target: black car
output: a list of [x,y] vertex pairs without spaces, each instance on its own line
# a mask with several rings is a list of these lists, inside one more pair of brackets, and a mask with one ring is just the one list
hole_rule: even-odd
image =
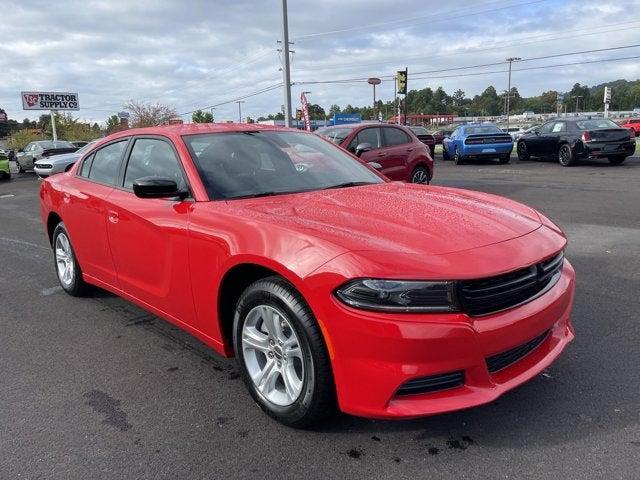
[[619,127],[615,122],[605,118],[576,117],[574,118],[555,118],[530,132],[522,135],[517,141],[517,153],[520,161],[528,160],[532,157],[543,158],[556,158],[562,166],[572,166],[580,159],[607,158],[612,165],[618,165],[635,152],[635,135],[631,130]]

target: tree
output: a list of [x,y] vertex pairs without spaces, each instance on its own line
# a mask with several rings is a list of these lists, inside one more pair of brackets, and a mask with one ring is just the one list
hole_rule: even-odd
[[333,104],[329,109],[328,115],[329,117],[333,117],[335,114],[339,114],[341,113],[341,109],[340,108],[337,104]]
[[211,112],[204,112],[200,109],[193,112],[192,117],[192,121],[195,123],[213,123],[214,120],[213,115]]
[[132,100],[123,108],[131,113],[131,127],[147,127],[160,125],[168,123],[172,119],[178,116],[176,110],[171,106],[155,103],[157,104],[145,103],[141,101]]
[[310,119],[317,120],[324,120],[325,118],[325,112],[323,108],[319,105],[317,104],[308,104],[308,108]]
[[106,124],[106,128],[107,134],[110,134],[114,132],[119,131],[118,130],[120,126],[120,120],[118,116],[114,114],[107,119]]

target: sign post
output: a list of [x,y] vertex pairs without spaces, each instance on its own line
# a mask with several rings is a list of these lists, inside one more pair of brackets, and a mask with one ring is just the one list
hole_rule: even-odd
[[608,118],[609,114],[609,110],[611,98],[611,87],[605,87],[604,90],[604,118]]
[[78,93],[60,92],[21,92],[23,110],[50,110],[53,140],[57,142],[57,133],[55,123],[55,112],[58,110],[79,110],[79,104]]

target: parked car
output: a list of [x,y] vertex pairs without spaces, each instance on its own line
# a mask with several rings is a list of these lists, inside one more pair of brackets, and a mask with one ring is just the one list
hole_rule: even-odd
[[635,135],[633,131],[619,126],[609,119],[603,118],[577,117],[575,118],[558,118],[551,120],[532,132],[522,136],[517,143],[517,150],[518,158],[522,161],[528,160],[532,157],[543,158],[556,158],[562,166],[572,166],[580,159],[607,158],[612,165],[618,165],[635,152]]
[[442,144],[444,138],[448,138],[454,130],[436,130],[436,131],[432,133],[436,142],[436,144]]
[[620,123],[620,127],[630,129],[634,131],[636,136],[640,135],[640,118],[630,118],[623,121],[625,122]]
[[333,142],[359,158],[363,161],[372,164],[390,179],[414,183],[428,184],[433,177],[433,161],[427,148],[408,128],[399,125],[383,124],[349,124],[318,129],[315,133]]
[[9,159],[8,155],[3,151],[1,152],[0,153],[0,179],[5,180],[10,178],[11,176],[10,168]]
[[435,137],[426,130],[426,128],[419,126],[409,126],[408,128],[413,132],[420,141],[429,147],[429,153],[433,159],[435,147],[436,144]]
[[187,331],[224,356],[236,356],[241,376],[254,400],[265,412],[285,424],[300,427],[316,423],[338,406],[343,412],[373,418],[410,418],[482,405],[538,375],[556,359],[575,335],[570,319],[575,288],[575,272],[563,254],[567,241],[561,229],[536,210],[503,197],[459,189],[392,182],[342,149],[311,133],[255,124],[188,124],[120,131],[102,140],[65,174],[48,177],[40,185],[40,212],[53,252],[55,269],[62,288],[72,296],[91,293],[90,284],[114,292]]
[[525,130],[524,128],[517,126],[516,127],[502,128],[501,130],[506,133],[508,133],[511,137],[513,141],[517,140]]
[[91,149],[97,140],[88,143],[76,151],[71,153],[56,155],[41,159],[35,162],[34,167],[34,171],[38,177],[45,178],[51,175],[68,171],[79,158]]
[[497,126],[493,124],[466,124],[458,127],[454,130],[450,137],[443,140],[443,160],[453,159],[457,165],[472,159],[489,158],[498,158],[501,164],[505,164],[509,162],[512,149],[513,149],[513,141],[510,135],[504,132]]
[[16,163],[19,173],[22,173],[27,170],[33,170],[35,161],[36,161],[42,158],[47,158],[53,155],[74,152],[79,149],[71,143],[66,141],[46,141],[37,141],[29,143],[23,150],[19,151],[16,159]]

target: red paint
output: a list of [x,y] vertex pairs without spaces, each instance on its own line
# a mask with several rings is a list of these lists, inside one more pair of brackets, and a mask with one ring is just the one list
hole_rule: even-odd
[[[225,273],[235,266],[248,263],[263,266],[288,279],[306,299],[319,322],[330,353],[340,408],[347,413],[379,418],[412,417],[465,408],[489,402],[544,370],[574,337],[570,317],[575,287],[575,274],[566,260],[560,280],[550,291],[529,303],[500,313],[474,318],[462,313],[436,314],[379,313],[348,308],[333,296],[335,289],[351,279],[361,277],[436,280],[474,279],[496,275],[531,265],[556,254],[566,246],[566,239],[557,226],[531,208],[510,200],[487,194],[447,188],[388,182],[376,185],[248,199],[210,202],[182,139],[182,135],[243,130],[274,129],[260,126],[195,124],[122,131],[106,139],[153,133],[167,138],[175,145],[195,197],[182,202],[139,198],[129,191],[97,184],[75,175],[80,162],[69,172],[44,179],[41,189],[41,213],[45,225],[53,212],[65,222],[86,281],[116,293],[188,331],[225,356],[233,352],[223,336],[218,311],[220,285]],[[466,378],[465,386],[435,393],[394,398],[394,392],[408,379],[464,369]],[[484,358],[525,343],[549,328],[552,334],[533,352],[515,364],[491,376],[486,369]]]

